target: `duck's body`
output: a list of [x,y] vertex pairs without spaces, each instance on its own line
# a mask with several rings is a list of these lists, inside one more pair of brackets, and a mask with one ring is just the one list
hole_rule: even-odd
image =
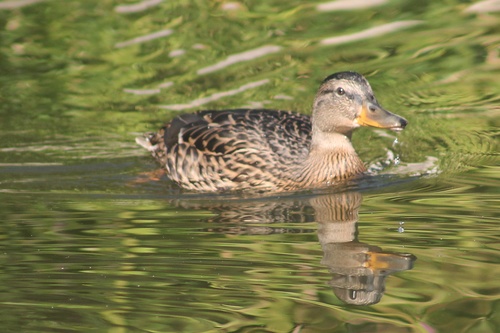
[[351,130],[362,125],[367,125],[401,130],[406,124],[406,120],[381,108],[376,101],[366,80],[361,75],[351,72],[342,72],[330,76],[322,83],[315,100],[312,118],[306,115],[277,110],[252,110],[242,109],[218,111],[209,110],[178,116],[158,132],[137,139],[138,143],[147,148],[166,170],[169,178],[185,189],[208,192],[213,191],[247,189],[281,191],[324,186],[363,174],[366,170],[350,142]]

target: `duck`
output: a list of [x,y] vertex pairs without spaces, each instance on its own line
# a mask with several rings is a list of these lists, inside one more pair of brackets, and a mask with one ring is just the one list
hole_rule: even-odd
[[266,191],[277,192],[326,187],[366,175],[367,169],[350,142],[354,129],[364,126],[401,131],[409,124],[406,119],[385,109],[379,104],[367,79],[357,72],[345,71],[329,75],[321,83],[314,99],[311,116],[291,111],[258,109],[202,110],[177,116],[158,131],[136,138],[136,142],[149,151],[165,170],[168,178],[184,189],[199,192],[248,191]]

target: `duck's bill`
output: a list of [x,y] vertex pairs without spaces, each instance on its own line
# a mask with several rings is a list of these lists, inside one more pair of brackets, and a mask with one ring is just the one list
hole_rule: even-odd
[[406,119],[390,112],[384,109],[376,104],[371,104],[365,103],[362,107],[359,116],[355,120],[356,123],[361,126],[367,126],[379,128],[389,129],[395,131],[400,131],[404,129],[408,123]]

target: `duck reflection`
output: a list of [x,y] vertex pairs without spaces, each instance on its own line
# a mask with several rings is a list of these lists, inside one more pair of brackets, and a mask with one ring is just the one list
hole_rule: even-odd
[[310,200],[318,223],[318,237],[324,254],[321,263],[327,267],[332,275],[332,279],[329,283],[337,297],[346,303],[357,305],[365,305],[374,304],[379,302],[385,290],[385,278],[391,274],[401,271],[412,269],[416,257],[410,254],[385,252],[381,247],[359,242],[357,238],[358,211],[362,201],[361,193],[351,192],[333,195],[316,197]]
[[[385,290],[385,279],[390,275],[397,272],[412,269],[416,257],[411,254],[386,252],[380,247],[364,243],[358,241],[357,236],[358,211],[362,201],[362,195],[357,192],[345,192],[311,197],[270,200],[229,200],[222,202],[218,202],[194,204],[193,201],[182,201],[177,204],[185,207],[210,210],[217,215],[209,220],[214,223],[213,231],[235,234],[266,234],[292,232],[313,232],[313,229],[293,228],[293,222],[309,222],[316,221],[318,225],[317,233],[324,254],[321,263],[328,268],[333,278],[328,282],[337,297],[345,303],[356,305],[368,305],[378,303],[381,299]],[[284,223],[291,223],[289,228],[274,227],[273,223]],[[250,225],[258,222],[258,227]]]

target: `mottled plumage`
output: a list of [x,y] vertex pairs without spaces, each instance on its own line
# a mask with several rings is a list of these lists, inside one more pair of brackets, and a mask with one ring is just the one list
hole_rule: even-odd
[[312,117],[287,111],[238,109],[218,111],[208,110],[178,116],[156,133],[151,133],[142,138],[138,138],[137,142],[149,150],[166,170],[169,178],[185,189],[200,191],[240,190],[247,189],[280,191],[323,186],[359,175],[366,171],[350,142],[351,133],[354,128],[364,125],[395,129],[403,129],[407,121],[381,108],[375,99],[368,83],[364,77],[354,72],[340,72],[327,77],[319,89],[314,104]]

